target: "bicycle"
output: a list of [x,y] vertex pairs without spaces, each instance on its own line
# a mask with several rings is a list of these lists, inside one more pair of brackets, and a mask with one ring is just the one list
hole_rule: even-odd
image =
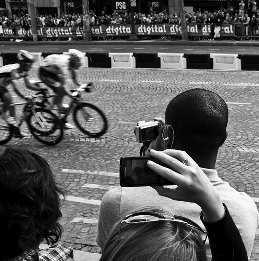
[[[92,91],[93,83],[86,84],[82,84],[79,88],[71,90],[72,95],[68,95],[71,99],[68,108],[65,108],[60,119],[62,122],[64,127],[68,117],[72,112],[72,117],[75,124],[79,130],[83,133],[87,135],[91,138],[99,138],[107,132],[108,128],[108,121],[103,111],[96,106],[90,103],[84,102],[82,98],[82,92],[87,92],[88,93]],[[48,109],[52,106],[47,96],[43,97],[42,107]],[[90,129],[90,125],[94,127],[94,131]],[[80,121],[80,115],[82,115],[83,121]]]
[[[20,103],[14,105],[20,105],[25,104],[22,111],[22,116],[19,120],[18,127],[20,128],[23,122],[26,122],[28,128],[34,138],[40,142],[44,144],[49,146],[58,144],[63,138],[64,132],[63,128],[63,124],[57,116],[51,111],[46,108],[42,108],[42,97],[46,97],[46,91],[43,89],[37,92],[34,96],[30,98],[24,96],[25,102]],[[15,128],[0,116],[0,145],[6,144],[11,140],[15,133]]]

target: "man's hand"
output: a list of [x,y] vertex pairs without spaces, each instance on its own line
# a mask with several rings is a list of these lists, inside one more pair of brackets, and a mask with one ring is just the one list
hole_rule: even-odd
[[201,207],[208,222],[214,222],[220,219],[224,216],[224,208],[220,199],[206,175],[194,160],[184,151],[174,150],[170,149],[162,152],[153,150],[150,151],[150,156],[166,164],[168,168],[162,166],[152,161],[148,161],[147,166],[159,175],[177,185],[178,187],[174,189],[160,187],[156,187],[156,189],[160,195],[168,197],[173,199],[178,200],[196,203]]

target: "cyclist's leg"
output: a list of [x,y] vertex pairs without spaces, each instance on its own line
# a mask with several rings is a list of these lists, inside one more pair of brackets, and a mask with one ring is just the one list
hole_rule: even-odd
[[[15,116],[16,116],[15,111],[15,106],[14,106],[12,98],[9,92],[5,92],[2,96],[3,106],[3,111],[2,116],[5,121],[10,125],[12,125],[14,132],[14,137],[18,138],[22,138],[26,135],[23,135],[20,131],[18,123]],[[9,116],[8,114],[9,111]]]
[[65,90],[63,86],[59,86],[61,87],[56,88],[54,92],[55,92],[55,95],[53,99],[53,107],[56,106],[58,110],[59,115],[61,115],[62,114],[64,110],[63,109],[63,100],[66,94]]
[[[6,91],[2,96],[3,104],[3,114],[4,118],[8,123],[12,125],[17,126],[16,116],[15,109],[13,102],[13,100],[9,92]],[[9,116],[8,114],[9,111]]]

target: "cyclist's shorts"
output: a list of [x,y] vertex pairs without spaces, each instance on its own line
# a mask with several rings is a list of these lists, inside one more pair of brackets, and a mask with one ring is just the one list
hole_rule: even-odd
[[39,68],[38,75],[41,81],[45,84],[55,92],[56,92],[58,87],[56,86],[59,86],[63,87],[65,82],[65,78],[62,70],[56,65],[49,65],[45,66],[40,66]]

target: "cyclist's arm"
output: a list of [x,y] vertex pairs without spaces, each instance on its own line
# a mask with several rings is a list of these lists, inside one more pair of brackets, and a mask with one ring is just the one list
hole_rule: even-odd
[[11,79],[10,83],[12,86],[15,93],[21,98],[25,100],[26,100],[26,98],[19,90],[17,86],[16,80],[19,79],[19,76],[17,72],[16,71],[12,71],[14,72],[11,72]]
[[24,78],[24,82],[27,89],[34,91],[39,91],[40,87],[38,85],[31,82],[30,81],[28,77],[29,76],[25,76]]
[[71,77],[73,81],[73,83],[79,87],[81,85],[78,80],[76,71],[75,70],[71,70]]

